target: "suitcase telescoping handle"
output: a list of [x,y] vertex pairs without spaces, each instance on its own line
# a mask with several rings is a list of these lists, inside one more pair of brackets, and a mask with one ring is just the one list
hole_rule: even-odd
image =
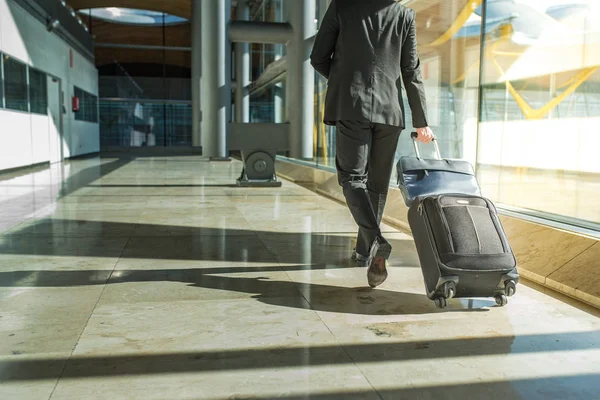
[[[411,135],[416,155],[419,160],[421,158],[417,142],[417,140],[416,140],[418,136],[417,132],[412,132]],[[434,136],[432,142],[434,145],[437,156],[439,160],[442,160],[441,153],[440,153],[438,145],[437,140]]]

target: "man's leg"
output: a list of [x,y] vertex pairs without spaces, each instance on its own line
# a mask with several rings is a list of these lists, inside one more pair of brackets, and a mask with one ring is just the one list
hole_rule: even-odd
[[369,173],[367,183],[367,187],[373,206],[375,212],[380,224],[383,215],[389,189],[390,181],[393,170],[394,158],[402,128],[379,124],[375,124],[373,131],[373,135],[369,160]]
[[[376,124],[373,127],[373,132],[372,143],[369,160],[369,172],[367,186],[370,198],[373,204],[374,213],[380,222],[384,209],[388,192],[394,157],[399,136],[401,131],[399,128]],[[375,287],[379,285],[385,281],[388,275],[387,269],[388,265],[388,261],[391,251],[391,246],[387,241],[383,240],[383,244],[380,244],[380,248],[385,248],[387,253],[381,250],[377,251],[376,253],[372,250],[367,274],[369,285]]]
[[[396,151],[399,137],[401,133],[401,128],[392,126],[378,124],[374,124],[372,131],[372,137],[368,165],[367,188],[373,209],[377,219],[378,226],[380,225],[384,211],[393,167],[394,156]],[[362,232],[359,228],[356,251],[357,255],[359,261],[363,260],[368,253],[368,249],[363,247],[359,244],[364,242],[361,238]]]
[[337,125],[336,164],[338,172],[338,180],[343,189],[347,204],[361,232],[360,241],[357,245],[357,249],[363,249],[368,256],[380,255],[387,259],[391,250],[388,243],[382,238],[378,223],[367,188],[367,177],[369,166],[369,158],[372,136],[371,128],[372,124],[363,122],[351,121],[339,121]]

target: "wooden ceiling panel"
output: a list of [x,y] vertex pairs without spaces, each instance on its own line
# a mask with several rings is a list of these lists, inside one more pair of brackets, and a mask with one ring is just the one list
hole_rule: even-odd
[[[97,43],[112,43],[140,45],[163,45],[163,31],[161,26],[140,26],[117,24],[94,19],[91,25],[91,30]],[[187,47],[191,47],[191,25],[188,23],[184,24],[171,25],[165,27],[165,46]]]
[[96,48],[95,53],[96,65],[99,66],[111,64],[117,62],[121,64],[132,63],[162,64],[164,60],[169,65],[191,68],[191,52],[181,51],[166,51],[163,56],[163,51],[159,50],[144,50],[130,49],[108,48]]
[[[191,19],[191,0],[67,0],[68,4],[76,10],[91,8],[96,8],[117,7],[138,9],[162,12],[189,19]],[[250,15],[258,17],[262,14],[263,7],[266,6],[265,12],[272,17],[274,12],[263,0],[249,0],[250,11]],[[235,19],[235,13],[232,11],[232,19]]]

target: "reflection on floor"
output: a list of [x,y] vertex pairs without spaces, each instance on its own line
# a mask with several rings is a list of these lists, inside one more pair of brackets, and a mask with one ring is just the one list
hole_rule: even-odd
[[126,160],[92,159],[0,181],[0,398],[5,399],[382,399],[545,399],[552,398],[589,399],[597,397],[600,379],[600,320],[594,315],[523,285],[505,308],[499,308],[489,299],[454,301],[446,311],[439,311],[425,296],[414,246],[409,236],[384,227],[395,248],[389,280],[376,291],[366,287],[365,270],[349,263],[355,227],[345,207],[285,181],[283,188],[247,189],[232,186],[242,166],[238,163],[212,163],[194,157]]

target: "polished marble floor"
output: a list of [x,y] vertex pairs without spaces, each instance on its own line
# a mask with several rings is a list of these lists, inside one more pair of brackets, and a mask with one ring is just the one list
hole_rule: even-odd
[[389,280],[376,290],[367,288],[365,272],[348,261],[356,229],[345,207],[285,181],[282,188],[237,188],[233,184],[242,167],[238,162],[211,163],[199,157],[126,159],[92,158],[33,172],[0,175],[0,399],[550,399],[600,399],[600,320],[594,311],[528,285],[520,285],[518,294],[503,308],[496,307],[491,299],[453,300],[447,310],[437,310],[425,295],[412,238],[387,226],[383,228],[395,248]]

